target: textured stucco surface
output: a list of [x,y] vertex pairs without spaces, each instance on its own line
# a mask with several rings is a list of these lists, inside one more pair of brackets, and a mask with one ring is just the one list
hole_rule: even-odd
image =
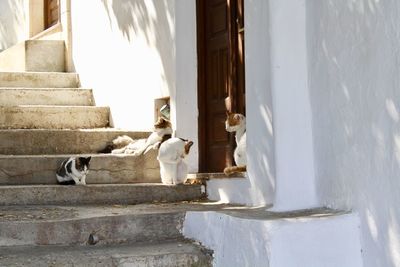
[[325,1],[313,0],[307,1],[308,47],[310,92],[313,117],[313,128],[316,169],[317,191],[322,202],[326,205],[337,208],[350,208],[357,211],[360,217],[364,260],[364,266],[400,266],[400,196],[399,192],[400,186],[400,115],[399,92],[400,78],[400,52],[399,48],[400,32],[400,2],[396,0],[378,1]]
[[[154,99],[169,95],[176,85],[175,64],[175,1],[167,0],[148,1],[140,0],[114,1],[109,0],[101,1],[87,1],[71,0],[73,60],[76,70],[80,75],[80,80],[83,86],[94,88],[94,96],[97,104],[110,106],[112,113],[112,126],[136,130],[151,130],[154,122]],[[88,10],[90,10],[90,19],[88,19]]]
[[23,0],[5,0],[0,2],[0,52],[21,41],[27,38],[28,34],[27,19],[27,1]]

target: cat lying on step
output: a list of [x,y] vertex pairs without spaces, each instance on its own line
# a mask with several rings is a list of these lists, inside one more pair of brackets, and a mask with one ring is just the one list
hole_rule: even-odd
[[188,170],[184,159],[188,154],[193,143],[194,142],[179,138],[170,138],[161,144],[158,154],[157,158],[160,164],[160,170],[161,180],[163,184],[180,184],[184,183],[187,177]]
[[86,175],[88,174],[91,157],[71,157],[71,158],[64,160],[59,168],[56,172],[56,177],[59,184],[66,185],[74,185],[72,184],[81,185],[86,185]]
[[236,143],[236,147],[234,151],[234,160],[237,166],[232,166],[224,168],[224,172],[226,175],[230,175],[236,172],[245,172],[247,163],[246,148],[246,120],[244,115],[237,113],[233,113],[227,112],[227,118],[225,123],[226,131],[231,132],[236,132],[235,137]]
[[154,125],[154,130],[147,139],[134,140],[130,137],[125,135],[120,136],[113,140],[111,144],[107,145],[107,147],[99,152],[102,153],[123,154],[132,154],[136,156],[142,155],[147,153],[150,149],[158,149],[161,143],[171,137],[172,131],[171,123],[160,116],[158,120]]

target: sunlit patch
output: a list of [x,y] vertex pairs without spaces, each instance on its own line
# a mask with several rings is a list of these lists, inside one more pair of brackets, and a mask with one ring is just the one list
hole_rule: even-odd
[[396,122],[400,121],[399,120],[399,111],[397,109],[395,104],[392,99],[386,99],[386,109],[390,117]]
[[368,209],[366,215],[367,219],[367,223],[372,237],[374,240],[374,241],[378,241],[378,230],[376,222],[374,217]]
[[393,223],[391,223],[388,230],[389,239],[390,255],[391,257],[393,262],[400,262],[400,234],[397,228],[397,225]]
[[395,135],[394,138],[394,152],[398,163],[399,162],[400,164],[400,137],[399,135]]

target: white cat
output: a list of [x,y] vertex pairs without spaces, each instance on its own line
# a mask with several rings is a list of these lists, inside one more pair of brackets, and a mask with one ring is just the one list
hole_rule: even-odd
[[246,171],[247,160],[246,151],[246,120],[244,115],[237,113],[233,113],[227,112],[227,118],[225,123],[226,131],[231,132],[236,132],[235,138],[236,142],[236,147],[234,151],[234,160],[237,166],[226,167],[223,172],[227,175],[237,172],[242,172]]
[[56,177],[59,184],[66,185],[74,185],[72,184],[81,185],[86,185],[86,175],[88,174],[91,157],[71,157],[63,161],[61,165],[56,172]]
[[162,142],[170,138],[172,133],[172,128],[170,122],[161,117],[160,117],[154,125],[154,130],[147,139],[134,140],[130,137],[126,135],[120,136],[113,140],[111,144],[101,151],[98,152],[102,153],[123,154],[132,154],[136,156],[142,155],[147,153],[150,149],[158,149],[158,148]]
[[193,143],[194,142],[179,138],[170,138],[161,144],[158,154],[157,158],[160,164],[160,170],[161,180],[163,184],[180,184],[184,183],[187,177],[188,170],[184,159],[188,154]]

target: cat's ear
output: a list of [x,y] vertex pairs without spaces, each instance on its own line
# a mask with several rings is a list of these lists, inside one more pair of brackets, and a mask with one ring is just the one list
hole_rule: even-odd
[[235,114],[233,118],[235,119],[233,120],[241,121],[243,118],[244,117],[240,114]]
[[90,156],[86,158],[86,162],[89,163],[91,159],[91,156]]
[[193,141],[188,141],[187,143],[186,141],[185,148],[185,153],[188,154],[189,154],[190,149],[193,144],[194,144]]

